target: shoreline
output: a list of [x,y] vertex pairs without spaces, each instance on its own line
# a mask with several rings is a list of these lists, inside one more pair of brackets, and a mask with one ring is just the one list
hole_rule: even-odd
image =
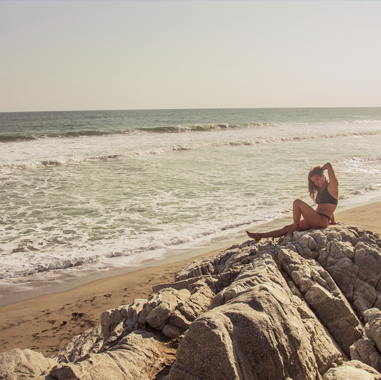
[[[191,251],[183,255],[178,255],[177,260],[172,256],[160,261],[147,263],[146,267],[138,269],[132,267],[128,272],[105,276],[66,290],[58,287],[60,291],[29,298],[25,300],[0,307],[1,352],[7,351],[13,348],[28,348],[41,352],[46,356],[51,356],[66,344],[70,339],[98,323],[101,313],[105,310],[125,304],[130,304],[136,298],[148,298],[152,291],[152,285],[173,282],[175,274],[184,267],[187,263],[200,258],[215,255],[233,243],[225,243],[223,248],[213,249],[203,248],[195,256],[197,250]],[[335,215],[336,221],[356,226],[361,230],[370,230],[381,235],[381,224],[378,219],[381,211],[381,201],[375,201],[351,207],[345,207]],[[285,218],[261,226],[261,229],[276,228],[285,223]],[[234,241],[248,241],[248,237]]]
[[[45,279],[41,279],[41,273],[32,274],[26,277],[13,278],[14,283],[0,285],[0,290],[2,294],[0,298],[0,308],[9,305],[46,295],[54,293],[59,293],[77,288],[101,279],[111,278],[117,276],[136,272],[149,267],[159,267],[184,261],[189,262],[205,255],[209,255],[210,252],[222,250],[234,244],[244,242],[248,239],[244,228],[240,233],[236,233],[234,238],[214,239],[207,247],[195,248],[187,250],[179,249],[177,253],[157,259],[149,259],[143,260],[138,266],[118,267],[110,269],[94,269],[82,270],[80,275],[76,274],[77,267],[70,268],[59,270],[44,272]],[[283,227],[285,223],[291,222],[291,217],[284,217],[279,219],[275,219],[257,226],[262,229],[274,229]],[[24,282],[18,283],[19,278]],[[25,283],[26,278],[30,281]],[[29,282],[32,285],[28,286]]]
[[156,267],[152,266],[127,273],[96,280],[66,291],[47,294],[23,301],[0,307],[0,353],[16,348],[29,348],[42,353],[46,356],[52,356],[75,336],[99,323],[101,313],[105,310],[132,303],[135,298],[148,298],[152,291],[152,286],[165,283],[173,282],[175,274],[183,268],[186,264],[194,259],[216,255],[223,249],[220,249],[189,259]]
[[[212,251],[224,249],[234,244],[246,241],[248,238],[245,232],[246,229],[252,230],[257,228],[259,232],[282,228],[284,225],[292,222],[292,213],[285,213],[281,218],[265,222],[253,227],[248,226],[240,231],[237,231],[229,237],[213,239],[207,247],[185,249],[180,247],[174,254],[157,259],[152,259],[148,257],[139,264],[135,266],[106,268],[82,268],[75,267],[32,274],[25,277],[17,277],[9,279],[9,283],[2,283],[0,286],[0,309],[5,306],[25,301],[49,294],[55,293],[59,293],[80,287],[97,280],[135,272],[148,267],[157,267],[186,260],[191,260],[195,259],[201,255],[206,254]],[[359,203],[354,203],[346,201],[344,206],[339,205],[336,215],[351,209],[381,202],[381,197],[377,197],[370,200],[366,200]]]

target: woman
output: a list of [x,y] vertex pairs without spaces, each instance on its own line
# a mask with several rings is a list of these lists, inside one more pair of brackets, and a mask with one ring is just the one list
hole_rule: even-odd
[[[298,199],[293,202],[293,224],[288,225],[280,229],[264,233],[253,233],[246,231],[249,237],[258,241],[262,238],[275,237],[280,237],[286,235],[290,235],[295,231],[302,231],[310,229],[326,228],[330,224],[335,224],[334,218],[333,214],[337,206],[338,200],[338,182],[331,164],[327,163],[322,167],[316,167],[309,172],[308,179],[308,187],[311,198],[313,199],[317,191],[316,201],[317,205],[316,211],[304,202]],[[323,172],[327,169],[329,181],[328,182]],[[300,220],[302,215],[304,219]]]

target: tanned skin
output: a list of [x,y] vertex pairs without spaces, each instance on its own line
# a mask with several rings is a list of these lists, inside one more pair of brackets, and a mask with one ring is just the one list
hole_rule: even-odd
[[[313,229],[326,228],[330,224],[335,224],[334,213],[336,205],[328,203],[322,203],[318,204],[316,210],[301,200],[298,199],[293,202],[293,223],[285,226],[283,228],[263,233],[258,233],[246,231],[247,235],[251,238],[259,242],[262,238],[275,237],[273,238],[291,235],[295,231],[304,231],[312,228]],[[330,163],[326,163],[322,168],[323,171],[327,171],[329,180],[323,175],[312,175],[311,179],[315,185],[319,188],[318,192],[319,194],[325,189],[326,185],[329,193],[335,198],[338,199],[339,194],[338,189],[338,181],[334,171]],[[319,214],[324,214],[331,218],[330,222],[328,218]]]

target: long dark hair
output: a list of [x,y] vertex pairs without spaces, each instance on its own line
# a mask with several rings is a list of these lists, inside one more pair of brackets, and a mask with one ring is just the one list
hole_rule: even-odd
[[320,176],[324,175],[324,173],[323,169],[319,166],[315,167],[316,168],[311,169],[308,175],[308,188],[310,196],[313,200],[315,197],[315,191],[316,193],[319,189],[319,187],[315,185],[311,178],[315,175],[320,175]]

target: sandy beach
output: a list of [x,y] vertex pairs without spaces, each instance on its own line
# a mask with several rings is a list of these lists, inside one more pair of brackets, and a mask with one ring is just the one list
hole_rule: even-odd
[[[199,258],[217,254],[221,250],[217,250],[193,258],[174,263],[151,267],[112,277],[97,280],[70,290],[46,295],[5,306],[0,308],[0,329],[1,333],[0,344],[0,353],[15,348],[29,348],[42,353],[46,356],[52,356],[73,337],[98,323],[100,315],[104,310],[131,303],[135,298],[148,298],[152,291],[152,286],[158,284],[172,282],[176,273],[188,262]],[[355,226],[362,230],[369,230],[381,234],[381,226],[379,222],[379,217],[381,210],[381,202],[375,202],[337,213],[336,218],[337,222]]]

